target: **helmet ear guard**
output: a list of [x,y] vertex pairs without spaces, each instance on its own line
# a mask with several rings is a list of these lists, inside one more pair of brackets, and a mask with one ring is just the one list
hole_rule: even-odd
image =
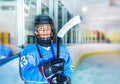
[[52,31],[51,36],[52,41],[54,37],[54,29],[52,25],[52,28],[51,33]]
[[34,31],[35,35],[38,35],[38,32],[36,30]]

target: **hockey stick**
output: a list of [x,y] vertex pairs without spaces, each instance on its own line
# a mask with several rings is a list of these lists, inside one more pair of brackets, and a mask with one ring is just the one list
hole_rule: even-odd
[[57,59],[61,58],[60,57],[60,46],[61,40],[66,33],[74,26],[81,22],[80,17],[79,15],[78,15],[74,17],[63,26],[60,30],[57,35]]

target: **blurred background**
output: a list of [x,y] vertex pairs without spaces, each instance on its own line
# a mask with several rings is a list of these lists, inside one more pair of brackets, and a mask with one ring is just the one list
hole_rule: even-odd
[[[71,56],[72,59],[76,70],[72,80],[73,84],[120,84],[119,77],[120,79],[120,74],[118,74],[120,70],[120,0],[0,0],[0,44],[2,44],[10,48],[15,56],[26,46],[30,44],[32,44],[36,42],[34,35],[34,19],[36,15],[41,14],[46,14],[50,16],[53,20],[54,21],[55,37],[57,33],[71,18],[72,18],[77,15],[80,15],[81,17],[82,22],[78,25],[75,26],[69,30],[62,40],[62,44],[66,45],[69,48]],[[20,82],[21,80],[18,81],[17,79],[20,79],[19,68],[19,59],[15,59],[17,60],[12,62],[6,64],[1,61],[0,62],[1,65],[0,70],[2,72],[1,70],[5,71],[5,73],[8,71],[7,67],[13,67],[10,69],[9,75],[13,71],[17,71],[17,78],[14,74],[13,76],[13,80],[16,78],[16,82],[14,80],[14,84],[21,84]],[[4,78],[5,81],[8,75],[7,73],[4,77],[2,76],[6,74],[0,73],[0,79]],[[4,52],[3,51],[0,47],[0,53]],[[54,39],[55,43],[56,41],[56,36]],[[88,57],[85,61],[83,58],[85,58]],[[10,84],[13,84],[13,81],[9,83]],[[94,56],[92,57],[89,58],[89,56]],[[3,83],[4,84],[9,84],[8,83]]]
[[75,28],[72,28],[65,36],[63,40],[62,41],[63,44],[74,44],[93,43],[120,43],[120,0],[76,0],[72,1],[66,0],[0,0],[0,39],[3,44],[11,44],[16,46],[21,47],[27,44],[31,44],[35,42],[34,31],[33,33],[34,28],[34,24],[33,26],[34,21],[34,17],[39,14],[47,14],[54,19],[54,24],[55,32],[57,33],[61,27],[73,17],[76,15],[81,15],[82,19],[82,23],[79,25],[75,26]]

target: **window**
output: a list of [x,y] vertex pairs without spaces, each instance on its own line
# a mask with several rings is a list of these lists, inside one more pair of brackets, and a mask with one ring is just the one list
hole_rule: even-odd
[[14,6],[1,6],[1,9],[4,10],[16,10],[16,7]]

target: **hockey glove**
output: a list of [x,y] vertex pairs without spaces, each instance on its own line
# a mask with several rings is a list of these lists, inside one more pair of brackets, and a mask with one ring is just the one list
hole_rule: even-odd
[[58,74],[54,74],[56,75],[52,78],[50,83],[53,84],[71,84],[71,82],[70,77],[64,75]]
[[61,59],[55,59],[49,62],[47,62],[43,65],[43,69],[44,75],[46,78],[52,75],[53,74],[59,73],[63,72],[64,68],[64,66],[65,60],[60,58]]

